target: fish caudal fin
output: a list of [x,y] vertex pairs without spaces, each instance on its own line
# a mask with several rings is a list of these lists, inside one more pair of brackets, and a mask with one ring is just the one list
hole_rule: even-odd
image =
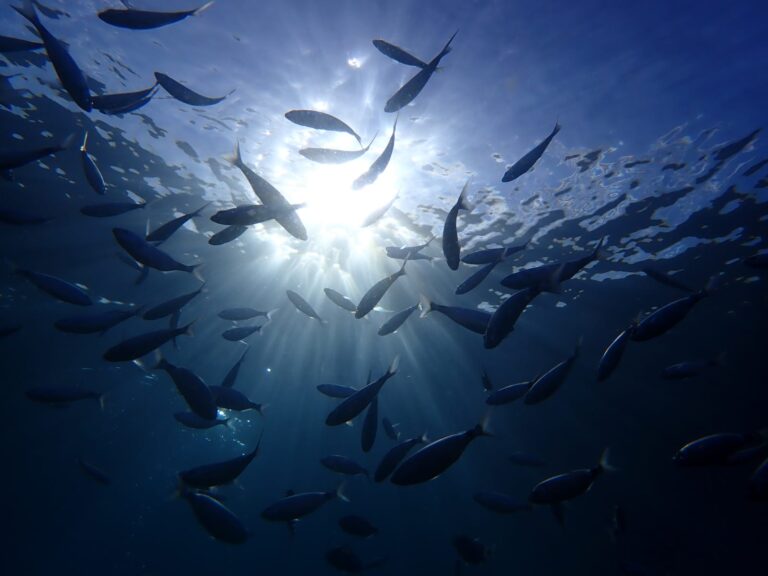
[[420,318],[424,318],[433,310],[432,306],[432,302],[430,301],[428,297],[422,294],[420,296],[419,307],[421,311],[420,314]]
[[337,488],[335,492],[335,496],[339,499],[345,502],[349,503],[350,501],[349,497],[348,497],[344,491],[345,487],[346,487],[345,482],[342,482]]
[[598,464],[598,469],[602,472],[613,472],[618,469],[609,462],[610,451],[610,447],[606,447],[603,451],[601,455],[600,460]]
[[33,2],[30,0],[23,0],[21,6],[11,6],[15,11],[25,18],[36,27],[40,24],[38,15],[37,14]]
[[467,193],[469,182],[471,181],[467,180],[460,194],[459,198],[457,202],[457,206],[459,210],[466,210],[470,213],[474,207],[467,198]]
[[204,11],[208,9],[214,2],[215,1],[211,0],[193,11],[191,15],[196,16],[200,14]]
[[392,376],[396,374],[399,367],[400,360],[400,356],[396,355],[389,367],[387,371],[388,375]]

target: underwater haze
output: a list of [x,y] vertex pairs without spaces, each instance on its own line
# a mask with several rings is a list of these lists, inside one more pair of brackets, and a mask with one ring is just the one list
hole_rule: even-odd
[[768,504],[768,335],[768,150],[763,129],[768,123],[768,3],[754,1],[704,2],[309,0],[1,1],[0,6],[0,364],[3,372],[2,574],[240,574],[501,575],[596,574],[639,575],[766,574]]

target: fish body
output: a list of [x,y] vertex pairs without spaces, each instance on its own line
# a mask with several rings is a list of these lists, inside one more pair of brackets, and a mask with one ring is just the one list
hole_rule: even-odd
[[366,172],[354,180],[351,187],[356,190],[373,183],[386,168],[391,158],[394,148],[397,123],[396,117],[391,136],[384,150],[371,165]]
[[222,337],[226,340],[235,342],[242,341],[254,333],[259,333],[262,327],[261,325],[255,325],[251,326],[239,326],[226,330],[222,333]]
[[73,136],[69,136],[64,140],[55,144],[34,149],[9,149],[0,151],[0,171],[7,172],[13,170],[64,150],[70,145]]
[[310,304],[302,297],[297,293],[291,290],[287,290],[286,293],[288,298],[295,307],[304,314],[309,317],[317,320],[322,324],[328,323],[321,318]]
[[478,504],[491,511],[501,514],[511,514],[530,509],[530,505],[520,503],[507,494],[496,492],[481,491],[474,494],[473,498]]
[[744,259],[743,261],[745,265],[751,268],[760,270],[764,270],[768,269],[768,252],[762,252],[750,256]]
[[258,454],[260,443],[260,441],[252,452],[230,459],[196,467],[179,473],[179,477],[185,486],[197,489],[207,489],[216,486],[226,485],[232,483],[247,467],[255,458]]
[[538,287],[530,287],[515,292],[498,307],[489,320],[484,336],[484,348],[491,349],[499,345],[508,335],[513,329],[515,324],[522,313],[525,309],[541,291]]
[[9,37],[0,35],[0,53],[4,54],[13,52],[38,50],[44,48],[44,44],[40,42],[26,40],[13,37]]
[[207,242],[211,245],[222,245],[234,241],[247,231],[248,227],[240,225],[233,225],[227,227],[211,236]]
[[523,397],[528,391],[535,381],[535,379],[530,381],[513,384],[494,390],[486,397],[486,404],[494,406],[505,405],[513,402]]
[[48,222],[52,219],[32,213],[8,208],[0,208],[0,222],[6,224],[17,226],[21,226],[38,225]]
[[600,359],[597,372],[597,381],[601,382],[607,379],[617,367],[623,355],[627,345],[631,339],[632,333],[635,327],[634,322],[616,337],[606,349]]
[[326,164],[342,164],[356,159],[367,153],[376,137],[375,135],[367,146],[358,150],[343,150],[320,148],[305,148],[299,150],[299,154],[311,161]]
[[376,534],[379,530],[369,521],[363,517],[355,515],[347,515],[340,518],[338,523],[340,527],[345,533],[363,538],[367,538]]
[[74,402],[86,400],[93,400],[102,401],[103,394],[90,390],[79,387],[67,386],[41,386],[31,388],[26,390],[25,394],[29,399],[39,403],[50,404],[68,404]]
[[111,484],[111,478],[101,469],[95,465],[79,457],[77,461],[80,468],[83,472],[85,474],[100,484],[107,486]]
[[432,260],[431,256],[424,255],[419,252],[424,249],[436,238],[433,234],[427,242],[421,245],[413,246],[403,246],[401,247],[389,246],[385,248],[386,253],[388,257],[395,259],[424,260]]
[[159,72],[155,72],[156,82],[161,86],[174,98],[186,104],[197,107],[214,105],[222,101],[227,98],[229,94],[219,97],[207,97],[192,90],[165,74]]
[[107,350],[103,356],[105,360],[112,362],[127,361],[132,361],[140,358],[152,352],[164,344],[172,340],[181,335],[187,335],[191,334],[191,323],[185,326],[177,328],[159,330],[141,334],[127,339],[119,343]]
[[242,321],[262,316],[268,318],[270,313],[269,311],[262,311],[247,307],[240,307],[236,308],[231,308],[223,310],[217,315],[224,320],[237,321]]
[[173,271],[194,272],[198,265],[185,265],[180,263],[161,250],[149,243],[142,237],[126,229],[118,228],[113,228],[113,235],[120,246],[135,260],[144,266],[166,272]]
[[141,30],[154,29],[178,22],[191,16],[195,16],[213,4],[213,0],[197,8],[188,10],[171,12],[165,12],[141,10],[132,8],[116,9],[107,9],[100,11],[97,15],[101,20],[110,25],[126,29]]
[[346,500],[340,486],[336,491],[322,492],[322,491],[291,494],[281,499],[264,509],[261,514],[262,518],[268,521],[279,522],[292,522],[304,517],[314,512],[329,501],[338,498]]
[[404,85],[386,102],[384,110],[389,113],[396,112],[406,106],[417,97],[438,67],[443,57],[451,51],[451,43],[458,32],[457,30],[451,37],[441,51],[424,67]]
[[328,298],[330,300],[335,304],[341,308],[347,311],[354,313],[357,309],[357,305],[348,298],[339,292],[333,289],[329,288],[324,288],[324,292]]
[[322,384],[317,386],[317,390],[327,396],[334,398],[347,398],[357,392],[358,390],[354,388],[346,386],[330,384]]
[[370,404],[366,413],[361,431],[361,447],[364,452],[369,452],[374,445],[378,428],[378,397],[374,397]]
[[469,182],[466,182],[457,201],[447,214],[443,229],[442,244],[443,253],[450,269],[457,270],[460,262],[460,247],[457,230],[457,219],[459,210],[471,210],[471,205],[467,202],[466,194]]
[[378,39],[371,41],[375,47],[384,55],[400,63],[411,66],[414,66],[422,69],[427,67],[428,63],[424,62],[401,48],[386,41]]
[[132,92],[97,95],[92,95],[92,103],[94,108],[105,114],[118,114],[133,110],[138,103],[145,104],[149,101],[158,89],[158,84],[153,84],[150,88]]
[[374,475],[374,481],[379,482],[386,480],[402,461],[412,448],[427,441],[425,436],[408,439],[399,443],[393,447],[384,455],[377,468]]
[[342,132],[352,135],[362,147],[360,136],[348,125],[336,117],[326,113],[312,110],[292,110],[284,114],[287,119],[295,124],[319,130]]
[[481,424],[468,430],[440,438],[427,444],[403,461],[391,476],[392,483],[399,485],[412,485],[429,481],[439,476],[458,460],[472,441],[481,436],[489,435]]
[[205,285],[202,285],[200,288],[192,292],[175,297],[155,306],[150,308],[144,312],[143,317],[146,320],[154,320],[159,319],[179,313],[182,309],[186,305],[203,291]]
[[534,267],[519,269],[505,277],[501,281],[501,285],[507,288],[517,290],[522,290],[528,288],[537,287],[544,291],[557,291],[559,288],[559,281],[560,271],[562,267],[562,263],[556,262]]
[[471,275],[456,288],[455,294],[462,295],[471,291],[482,283],[485,279],[500,262],[500,260],[485,265]]
[[84,334],[98,333],[103,334],[115,326],[131,318],[136,316],[141,312],[141,308],[133,309],[116,309],[99,312],[95,314],[74,316],[61,319],[56,321],[53,325],[59,330],[67,333]]
[[490,264],[506,258],[526,248],[528,243],[527,242],[521,245],[498,248],[482,249],[462,256],[461,261],[467,264],[474,265],[481,265]]
[[386,335],[395,332],[411,315],[419,306],[418,303],[396,313],[382,325],[378,331],[378,335]]
[[211,536],[218,540],[234,544],[242,544],[248,539],[248,531],[234,513],[213,497],[203,493],[187,490],[182,494],[189,504],[199,522]]
[[661,377],[668,380],[680,380],[692,378],[700,375],[711,369],[720,365],[719,359],[708,359],[706,360],[695,360],[682,362],[671,365],[662,370]]
[[241,411],[254,410],[261,414],[264,406],[260,403],[256,403],[247,398],[243,393],[230,387],[210,386],[209,388],[213,396],[216,406],[230,410]]
[[346,398],[336,406],[326,419],[326,425],[331,426],[341,425],[351,420],[365,410],[378,394],[383,386],[390,378],[396,374],[400,358],[396,357],[384,375],[360,389],[353,394]]
[[400,437],[400,433],[396,428],[397,424],[393,424],[386,416],[382,420],[382,426],[386,434],[391,440],[398,441]]
[[758,501],[764,501],[768,500],[768,458],[759,465],[750,478],[748,484],[748,492],[750,499]]
[[441,305],[430,300],[426,296],[422,295],[420,299],[421,317],[423,318],[433,311],[441,313],[456,323],[469,330],[478,334],[484,335],[492,315],[487,312],[479,310]]
[[532,169],[535,164],[543,154],[553,139],[562,128],[557,122],[551,133],[540,143],[528,152],[508,169],[502,178],[502,182],[510,182],[518,178]]
[[91,187],[97,194],[104,195],[106,191],[106,185],[103,177],[92,155],[88,153],[86,148],[87,142],[88,132],[86,132],[82,145],[80,149],[81,153],[81,161],[86,178],[86,179]]
[[562,385],[566,379],[579,355],[581,341],[578,342],[572,354],[565,360],[559,363],[540,376],[534,381],[524,397],[524,403],[530,405],[539,403],[551,397]]
[[29,270],[19,269],[15,272],[24,277],[34,284],[38,289],[55,298],[61,301],[80,306],[91,306],[93,302],[89,295],[81,288],[73,284],[55,276]]
[[189,221],[199,216],[201,211],[207,207],[210,203],[206,203],[198,209],[191,212],[175,218],[163,224],[146,235],[146,241],[161,243],[169,239],[172,235]]
[[707,290],[703,290],[681,298],[667,304],[656,310],[638,322],[631,335],[631,339],[635,341],[645,341],[662,335],[682,321],[698,302],[708,295]]
[[248,204],[229,209],[219,211],[211,217],[212,221],[219,224],[228,225],[248,226],[261,223],[284,216],[302,207],[304,204],[296,204],[283,207],[268,206],[261,204]]
[[321,464],[330,470],[345,475],[351,475],[349,476],[361,475],[370,476],[367,470],[356,462],[342,455],[331,455],[321,459]]
[[145,208],[146,203],[124,202],[110,202],[84,206],[80,209],[81,214],[91,217],[96,217],[101,218],[118,216],[135,210]]
[[386,213],[391,207],[398,198],[398,194],[396,194],[390,201],[383,205],[375,209],[366,216],[362,222],[361,227],[367,227],[372,225],[379,221]]
[[548,478],[537,484],[532,490],[529,496],[529,502],[533,504],[557,505],[583,494],[589,490],[595,481],[604,471],[612,469],[608,463],[608,451],[605,450],[597,466],[590,468],[579,469]]
[[482,543],[478,538],[472,538],[465,535],[461,535],[454,538],[453,543],[454,548],[462,561],[467,564],[472,565],[479,565],[484,563],[490,558],[491,552],[490,548]]
[[91,95],[85,76],[75,61],[69,53],[66,46],[51,34],[40,21],[32,2],[25,0],[22,7],[12,7],[32,24],[43,42],[49,59],[63,87],[78,106],[86,112],[90,112],[92,108]]
[[736,433],[717,433],[693,441],[680,448],[673,457],[673,461],[684,466],[706,466],[727,464],[732,455],[755,442],[755,436],[750,434]]
[[208,386],[204,383],[202,379],[189,369],[173,365],[162,357],[155,367],[155,369],[162,369],[171,377],[178,391],[184,399],[192,412],[205,419],[214,421],[217,417],[217,408],[213,393]]
[[664,285],[681,290],[685,292],[692,293],[696,292],[693,288],[678,280],[673,276],[649,266],[646,266],[641,269],[643,273],[657,282]]
[[377,282],[364,294],[356,308],[355,313],[355,318],[359,319],[365,316],[374,308],[389,289],[399,277],[405,275],[405,267],[408,261],[406,258],[399,270]]
[[[255,195],[260,199],[263,204],[276,210],[287,209],[291,206],[281,193],[268,182],[245,165],[241,157],[239,143],[238,143],[235,150],[235,154],[232,163],[239,168],[248,181]],[[307,240],[308,236],[305,228],[295,211],[290,211],[284,215],[274,219],[291,235],[300,240]]]

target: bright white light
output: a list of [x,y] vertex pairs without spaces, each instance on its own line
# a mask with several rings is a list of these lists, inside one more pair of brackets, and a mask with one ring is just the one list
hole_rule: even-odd
[[347,61],[348,66],[354,69],[358,69],[362,66],[362,62],[360,59],[356,58],[349,58]]

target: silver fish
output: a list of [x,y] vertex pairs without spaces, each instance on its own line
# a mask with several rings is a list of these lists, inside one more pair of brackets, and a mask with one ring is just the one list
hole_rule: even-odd
[[405,269],[408,259],[406,258],[403,263],[401,268],[396,272],[384,278],[376,283],[364,294],[359,303],[355,312],[355,317],[358,319],[362,318],[370,312],[378,303],[397,279],[405,274]]

